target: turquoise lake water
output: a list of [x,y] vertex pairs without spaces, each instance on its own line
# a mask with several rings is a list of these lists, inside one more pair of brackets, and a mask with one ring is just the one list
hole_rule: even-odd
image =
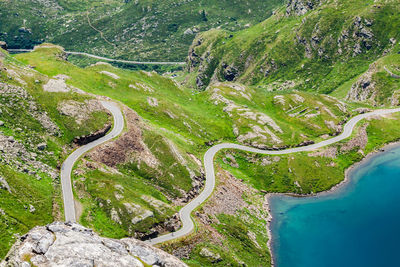
[[350,182],[335,192],[317,197],[307,198],[296,198],[284,196],[275,196],[270,198],[270,202],[273,218],[271,226],[273,241],[272,246],[276,267],[390,267],[400,266],[400,147],[396,147],[371,158],[350,173]]

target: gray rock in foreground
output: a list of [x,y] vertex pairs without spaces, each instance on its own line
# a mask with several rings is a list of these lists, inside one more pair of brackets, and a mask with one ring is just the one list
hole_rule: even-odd
[[87,267],[124,266],[135,267],[144,266],[142,262],[154,266],[177,267],[186,265],[178,259],[161,250],[151,246],[141,241],[129,238],[118,240],[100,237],[91,230],[75,223],[66,223],[56,222],[44,227],[36,227],[22,237],[12,248],[4,260],[0,263],[0,267],[13,266],[83,266]]

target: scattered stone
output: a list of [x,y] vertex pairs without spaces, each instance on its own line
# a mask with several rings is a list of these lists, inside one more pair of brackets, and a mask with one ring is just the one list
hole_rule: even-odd
[[0,83],[0,94],[3,98],[7,98],[11,100],[10,101],[18,99],[20,102],[11,102],[14,104],[9,106],[9,107],[17,109],[25,108],[34,119],[40,122],[40,123],[50,134],[55,135],[59,135],[60,131],[58,127],[49,117],[46,112],[42,111],[38,106],[31,95],[27,91],[21,87],[4,83]]
[[30,213],[34,213],[36,210],[34,206],[30,204],[29,207],[29,211]]
[[82,124],[82,123],[90,118],[91,113],[99,111],[104,111],[104,108],[98,100],[92,99],[91,100],[87,100],[84,102],[80,102],[72,100],[63,101],[58,104],[57,108],[60,113],[61,114],[65,116],[69,116],[74,118],[78,124]]
[[337,152],[338,151],[337,147],[328,147],[330,148],[323,149],[323,150],[311,153],[309,153],[309,156],[314,157],[321,157],[332,158],[332,159],[336,158]]
[[8,191],[10,193],[11,193],[11,189],[7,182],[4,178],[0,176],[0,189],[4,189]]
[[184,35],[190,35],[194,34],[191,28],[189,28],[184,31]]
[[243,199],[243,195],[248,193],[251,189],[242,183],[237,179],[228,173],[226,173],[221,181],[219,186],[215,190],[215,192],[210,199],[203,207],[204,212],[209,215],[217,215],[222,213],[231,215],[235,215],[237,210],[241,209],[247,205]]
[[124,114],[126,119],[127,131],[120,137],[118,139],[99,146],[89,153],[90,158],[94,161],[102,163],[109,167],[115,167],[117,164],[124,163],[133,158],[137,160],[139,165],[142,161],[148,166],[155,169],[159,164],[158,160],[151,152],[147,146],[143,141],[142,132],[142,122],[139,116],[132,110],[128,108],[124,108]]
[[152,97],[148,97],[147,100],[148,104],[153,107],[157,107],[158,105],[158,101],[157,99]]
[[342,146],[340,150],[342,151],[340,152],[346,152],[351,150],[357,147],[361,149],[361,150],[365,149],[366,146],[368,141],[368,137],[366,129],[367,129],[368,125],[368,123],[366,123],[360,128],[356,136],[352,139],[343,145]]
[[204,257],[209,258],[213,260],[213,264],[214,263],[221,261],[221,256],[217,253],[215,253],[211,251],[205,247],[204,246],[200,252],[200,255]]
[[360,114],[364,114],[372,111],[370,110],[372,109],[366,108],[358,108],[354,110],[356,112]]
[[100,73],[110,77],[117,80],[121,78],[118,76],[118,75],[108,71],[100,71]]
[[[0,133],[0,159],[3,164],[11,166],[17,170],[28,173],[33,170],[39,170],[48,174],[54,179],[59,176],[56,170],[33,157],[30,151],[29,153],[23,143],[17,141],[11,136],[6,136]],[[25,163],[21,165],[21,161]]]
[[47,144],[45,143],[41,143],[37,145],[37,149],[42,151],[46,149],[47,148]]

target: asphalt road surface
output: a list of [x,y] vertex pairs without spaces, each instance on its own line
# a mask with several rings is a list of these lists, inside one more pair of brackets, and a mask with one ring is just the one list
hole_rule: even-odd
[[76,215],[73,194],[71,180],[71,174],[74,165],[80,157],[93,148],[118,136],[122,131],[124,127],[124,118],[119,107],[115,103],[103,101],[100,102],[106,109],[110,111],[113,116],[114,120],[114,126],[111,132],[105,136],[92,142],[80,147],[73,152],[64,162],[61,169],[61,181],[63,197],[65,220],[66,221],[76,222]]
[[[71,55],[80,55],[89,57],[105,61],[112,62],[130,64],[157,65],[184,65],[187,63],[185,62],[163,62],[143,61],[135,61],[125,60],[113,59],[99,56],[83,52],[65,51],[66,54]],[[7,51],[15,53],[21,53],[30,52],[34,51],[34,49],[8,49]]]
[[[268,155],[280,155],[314,150],[325,146],[330,145],[350,137],[354,128],[358,122],[368,117],[374,116],[385,115],[393,113],[400,112],[400,108],[395,109],[377,110],[367,113],[358,115],[349,120],[345,125],[341,134],[330,139],[322,141],[318,143],[306,146],[274,151],[268,150],[263,150],[251,147],[230,143],[224,143],[213,146],[204,154],[204,165],[206,176],[205,187],[201,193],[179,211],[180,218],[183,226],[177,231],[145,241],[153,245],[182,237],[192,232],[194,228],[194,223],[191,217],[191,213],[205,201],[210,197],[215,187],[215,172],[213,163],[215,156],[220,150],[227,149],[236,149],[248,152],[258,153]],[[105,136],[79,148],[72,153],[65,161],[62,166],[61,174],[61,178],[65,215],[65,220],[75,222],[76,220],[75,209],[71,181],[71,173],[74,165],[81,156],[91,149],[105,142],[114,138],[120,134],[124,127],[124,118],[118,106],[114,103],[102,101],[102,105],[111,112],[114,118],[114,126],[111,132]]]
[[339,135],[330,139],[322,141],[322,142],[306,146],[287,149],[286,150],[274,151],[263,150],[231,143],[226,143],[215,145],[208,150],[204,156],[204,164],[206,175],[206,181],[204,189],[198,196],[181,209],[179,213],[183,226],[178,231],[164,235],[158,237],[147,241],[148,243],[153,245],[182,237],[192,232],[194,228],[194,224],[190,213],[210,197],[215,187],[215,174],[213,162],[215,156],[220,150],[227,149],[236,149],[244,151],[258,153],[268,155],[279,155],[292,153],[309,151],[323,147],[340,141],[350,137],[354,128],[357,123],[365,118],[372,116],[391,114],[391,113],[400,112],[400,108],[396,109],[378,110],[368,113],[358,115],[349,120],[345,125],[342,133]]

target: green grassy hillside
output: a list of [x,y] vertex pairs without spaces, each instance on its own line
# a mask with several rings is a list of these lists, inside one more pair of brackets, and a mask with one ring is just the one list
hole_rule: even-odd
[[358,0],[346,1],[338,0],[316,1],[313,7],[308,10],[302,10],[298,8],[303,1],[299,0],[297,6],[293,4],[287,7],[283,7],[274,15],[265,21],[253,27],[234,33],[222,30],[214,30],[200,34],[195,39],[189,53],[189,63],[192,74],[191,83],[202,89],[206,88],[212,81],[236,81],[264,88],[268,86],[275,91],[280,90],[282,84],[295,89],[324,93],[331,93],[341,86],[353,80],[367,70],[370,64],[385,55],[398,53],[400,48],[398,42],[400,38],[398,28],[400,24],[399,6],[397,1],[371,1]]
[[238,0],[234,1],[198,0],[193,1],[175,0],[162,0],[118,1],[114,0],[100,1],[66,1],[62,0],[52,1],[15,0],[7,1],[1,0],[0,5],[0,39],[8,42],[10,46],[28,48],[45,41],[59,44],[70,50],[81,51],[118,58],[144,60],[184,61],[187,51],[196,33],[218,27],[234,31],[253,25],[269,17],[273,9],[282,4],[284,0],[274,0],[262,1],[252,0],[248,1]]
[[[59,165],[74,148],[73,139],[102,128],[111,118],[98,104],[96,95],[117,102],[124,114],[126,126],[121,136],[91,151],[79,160],[73,171],[73,187],[80,222],[105,236],[116,238],[135,237],[144,239],[180,228],[176,212],[201,190],[204,174],[201,159],[209,147],[222,142],[232,142],[267,149],[280,149],[300,146],[325,140],[340,133],[344,124],[352,117],[369,109],[396,106],[400,104],[399,6],[395,0],[378,1],[344,0],[307,1],[293,0],[278,8],[274,15],[259,24],[279,1],[266,1],[256,8],[257,1],[175,1],[43,1],[31,10],[26,9],[28,0],[12,4],[13,16],[0,16],[0,25],[5,29],[0,38],[22,45],[51,40],[67,45],[67,49],[77,49],[115,57],[137,57],[174,60],[180,57],[184,47],[195,37],[185,30],[197,26],[201,31],[212,27],[225,26],[198,34],[189,52],[188,69],[160,75],[153,71],[135,71],[93,61],[83,61],[78,66],[66,60],[64,48],[46,43],[38,46],[30,53],[11,55],[0,49],[0,150],[6,153],[0,153],[0,259],[4,255],[15,239],[36,225],[63,219],[58,172]],[[324,191],[341,182],[348,167],[387,143],[400,140],[399,114],[371,118],[360,123],[350,138],[317,151],[272,157],[227,150],[216,155],[217,186],[211,198],[194,212],[196,231],[187,237],[161,245],[163,249],[181,258],[191,266],[270,266],[271,256],[268,247],[268,208],[265,197],[267,192],[278,192],[307,194]],[[36,14],[21,29],[21,17]],[[87,10],[92,26],[101,30],[104,38],[88,24]],[[253,16],[244,15],[237,15],[245,9]],[[41,10],[38,5],[51,5]]]
[[[102,127],[107,120],[103,113],[92,112],[85,123],[78,124],[79,117],[73,117],[65,106],[89,101],[94,97],[81,92],[107,96],[121,103],[127,126],[121,137],[89,153],[78,162],[73,174],[74,192],[80,214],[80,222],[106,236],[117,238],[129,236],[144,238],[179,227],[174,215],[189,198],[199,190],[203,177],[200,158],[211,145],[221,142],[235,142],[263,148],[277,148],[292,147],[329,138],[341,131],[342,125],[362,107],[373,108],[371,103],[353,103],[339,100],[332,96],[291,89],[280,83],[283,88],[277,92],[269,89],[229,82],[215,83],[205,91],[198,91],[184,86],[186,74],[182,72],[161,76],[154,72],[134,71],[118,68],[102,63],[82,68],[67,62],[62,47],[45,44],[31,53],[10,56],[2,52],[1,88],[16,86],[28,92],[61,131],[54,137],[28,116],[36,113],[28,109],[8,109],[0,115],[5,127],[2,134],[8,139],[12,137],[22,143],[33,143],[33,154],[42,155],[37,146],[44,141],[48,142],[46,152],[39,160],[53,168],[56,175],[54,179],[48,177],[51,170],[42,174],[43,178],[29,185],[46,195],[37,194],[38,205],[32,197],[35,212],[30,212],[29,202],[21,194],[21,215],[11,228],[9,220],[5,224],[3,255],[12,242],[12,233],[22,234],[35,224],[43,224],[62,217],[57,167],[71,150],[72,138]],[[385,120],[377,119],[360,128],[361,135],[354,133],[355,140],[365,140],[365,131],[369,134],[368,145],[351,140],[344,150],[336,148],[335,159],[326,158],[331,152],[312,155],[302,154],[277,159],[230,151],[217,156],[219,176],[216,199],[207,203],[196,213],[198,230],[194,235],[162,247],[185,260],[192,266],[205,266],[217,262],[223,265],[244,263],[257,265],[271,261],[265,243],[268,238],[265,226],[268,214],[263,201],[265,191],[310,193],[328,189],[343,179],[343,171],[367,153],[388,142],[398,140],[398,127],[394,116]],[[16,196],[13,190],[24,185],[29,177],[40,175],[29,168],[27,173],[11,162],[2,174],[11,188],[11,193],[3,186],[4,200],[0,206],[6,214],[15,212],[9,204]],[[397,60],[395,54],[379,61],[378,73],[385,65],[394,76],[398,70]],[[69,92],[45,91],[50,82],[55,80],[70,88]],[[389,130],[385,133],[379,131],[383,127]],[[305,166],[313,166],[311,173]],[[235,205],[229,206],[233,197]],[[227,221],[234,222],[228,228]],[[225,202],[229,208],[221,206]],[[34,221],[31,216],[39,216]]]
[[59,105],[68,101],[73,101],[77,103],[86,103],[94,98],[72,92],[56,94],[44,91],[41,86],[48,82],[48,77],[35,71],[18,61],[12,58],[4,51],[0,50],[0,162],[0,258],[3,258],[10,247],[18,237],[37,225],[43,225],[63,218],[61,195],[58,170],[62,161],[71,150],[72,141],[75,137],[85,135],[102,128],[109,120],[108,114],[101,110],[89,112],[80,125],[73,119],[61,114],[58,109]]

